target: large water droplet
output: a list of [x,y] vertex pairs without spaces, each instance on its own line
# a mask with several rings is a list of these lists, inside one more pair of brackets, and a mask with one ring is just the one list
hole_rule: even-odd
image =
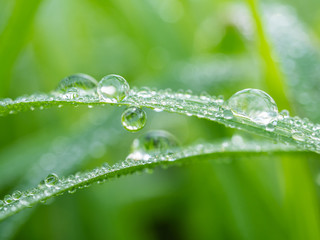
[[121,121],[124,128],[129,131],[133,132],[141,130],[145,125],[146,123],[146,114],[144,110],[138,107],[128,107],[123,113],[121,117]]
[[161,130],[154,130],[145,134],[134,140],[131,149],[131,153],[128,158],[131,158],[135,160],[147,160],[150,158],[150,154],[154,154],[167,153],[168,149],[170,148],[177,147],[179,144],[176,138],[171,134],[165,131]]
[[47,187],[50,187],[58,183],[59,179],[59,178],[56,174],[52,173],[50,174],[46,177],[45,181],[44,181]]
[[80,73],[79,74],[75,74],[67,77],[61,80],[56,90],[64,93],[78,91],[86,91],[95,89],[97,87],[98,83],[94,78],[86,74]]
[[121,101],[128,95],[130,88],[130,87],[126,80],[122,77],[117,75],[112,74],[106,76],[102,78],[98,85],[98,92],[99,96],[107,102],[114,103],[120,102]]
[[277,106],[275,102],[268,94],[263,91],[256,89],[245,89],[238,92],[231,96],[227,103],[228,106],[235,116],[239,116],[247,118],[259,124],[266,125],[274,120],[278,117],[278,110]]

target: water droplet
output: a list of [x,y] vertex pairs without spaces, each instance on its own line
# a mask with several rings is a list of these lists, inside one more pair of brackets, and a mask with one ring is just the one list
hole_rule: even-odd
[[243,136],[237,135],[233,135],[231,139],[231,142],[232,144],[241,148],[243,145],[244,147],[244,141],[242,137]]
[[64,93],[71,92],[86,91],[91,90],[96,88],[98,84],[96,80],[92,77],[86,74],[80,73],[79,73],[67,77],[61,80],[56,90]]
[[4,204],[5,204],[3,200],[0,200],[0,208],[4,206]]
[[203,91],[202,93],[201,91],[200,98],[202,100],[209,101],[211,96],[205,91]]
[[256,89],[245,89],[238,92],[231,96],[227,103],[228,107],[230,108],[234,115],[243,117],[248,118],[253,121],[259,124],[266,125],[278,117],[278,109],[276,104],[272,98],[268,94],[263,91]]
[[58,184],[59,178],[56,174],[52,173],[50,174],[46,177],[45,181],[44,181],[46,186],[49,187],[50,187],[56,184],[57,182]]
[[277,121],[273,121],[269,123],[265,126],[266,130],[271,132],[275,130],[275,128],[277,125]]
[[288,110],[285,109],[283,110],[279,113],[283,118],[288,118],[289,116],[290,115]]
[[106,76],[102,78],[98,85],[98,93],[102,99],[103,99],[107,102],[112,103],[116,103],[122,101],[128,94],[130,89],[129,85],[126,80],[122,77],[117,75],[112,74]]
[[11,196],[9,195],[5,195],[4,198],[4,202],[7,204],[9,204],[13,202],[13,200]]
[[176,138],[171,134],[165,131],[159,130],[155,130],[147,133],[134,140],[132,145],[131,148],[131,154],[127,157],[136,160],[145,160],[143,161],[149,160],[151,156],[150,154],[154,154],[167,153],[168,149],[170,148],[177,147],[179,144]]
[[22,195],[22,193],[21,192],[17,190],[18,191],[15,191],[12,195],[12,196],[14,200],[18,200]]
[[233,114],[231,110],[227,109],[226,108],[223,112],[223,117],[227,119],[232,119],[233,118]]
[[121,121],[124,128],[129,131],[133,132],[141,130],[145,125],[146,123],[146,114],[144,110],[138,107],[128,107],[123,113],[121,117]]
[[266,126],[266,130],[270,132],[274,131],[275,127],[272,123],[268,123]]
[[142,87],[138,93],[137,94],[138,96],[147,98],[152,96],[153,94],[153,93],[150,88],[146,87]]

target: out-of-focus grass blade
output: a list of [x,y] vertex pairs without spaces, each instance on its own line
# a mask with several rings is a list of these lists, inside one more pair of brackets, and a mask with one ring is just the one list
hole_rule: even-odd
[[0,80],[0,97],[7,97],[10,85],[11,73],[13,66],[17,59],[27,40],[29,32],[31,28],[32,22],[39,6],[42,0],[32,0],[28,1],[20,0],[16,0],[14,6],[13,11],[5,27],[0,36]]

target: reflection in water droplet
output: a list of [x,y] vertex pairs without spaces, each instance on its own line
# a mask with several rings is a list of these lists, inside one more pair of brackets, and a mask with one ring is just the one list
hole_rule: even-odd
[[15,191],[12,195],[13,199],[18,200],[22,195],[22,193],[21,192],[17,190],[18,191]]
[[50,187],[56,184],[57,182],[58,184],[59,178],[56,174],[52,173],[50,174],[46,177],[45,181],[44,181],[47,187]]
[[149,153],[150,154],[156,154],[165,153],[167,152],[169,148],[177,147],[179,144],[176,138],[171,134],[165,131],[159,130],[155,130],[147,133],[134,140],[131,149],[131,153],[128,158],[131,158],[135,160],[148,160],[150,157]]
[[248,118],[253,121],[259,124],[266,125],[278,117],[278,109],[276,104],[272,98],[268,94],[263,91],[256,89],[245,89],[238,92],[231,96],[226,105],[230,108],[234,115]]
[[138,107],[128,107],[123,113],[121,117],[121,121],[124,128],[129,131],[133,132],[141,130],[145,125],[146,123],[146,114],[144,110]]
[[102,78],[98,85],[98,93],[101,98],[107,102],[112,103],[116,103],[121,101],[128,95],[130,88],[129,84],[127,82],[123,77],[117,75],[111,74],[113,75],[108,75]]
[[9,195],[5,195],[4,198],[4,202],[7,204],[11,204],[9,203],[13,202],[13,200],[11,196]]
[[290,116],[289,111],[284,109],[285,110],[282,110],[279,114],[284,118],[288,118]]
[[96,88],[98,84],[96,80],[92,77],[86,74],[80,73],[79,74],[75,74],[67,77],[61,80],[56,90],[65,93],[70,92],[85,91],[92,90]]

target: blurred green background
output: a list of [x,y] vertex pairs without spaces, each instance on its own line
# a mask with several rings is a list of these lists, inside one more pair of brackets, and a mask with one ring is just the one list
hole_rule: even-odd
[[[145,0],[141,1],[119,0],[0,0],[0,98],[15,98],[21,95],[54,90],[63,77],[80,72],[90,74],[98,80],[108,74],[114,73],[124,76],[131,86],[179,89],[191,89],[196,95],[204,91],[212,95],[230,96],[235,92],[248,87],[263,89],[275,99],[280,110],[287,108],[294,114],[320,122],[320,52],[319,48],[320,28],[320,2],[316,0],[249,1],[201,0]],[[0,223],[0,239],[303,239],[320,239],[319,183],[320,157],[314,154],[296,157],[271,155],[258,157],[240,157],[222,161],[218,159],[169,169],[155,169],[154,173],[128,176],[57,198],[54,202],[29,209]],[[111,164],[126,159],[133,139],[152,129],[160,129],[172,132],[184,146],[199,141],[218,141],[240,135],[244,138],[255,139],[259,138],[205,120],[179,115],[148,111],[147,127],[137,133],[129,133],[122,128],[120,120],[122,108],[110,107],[98,107],[90,109],[80,106],[21,113],[0,118],[0,198],[17,189],[27,189],[34,186],[50,172],[65,175],[92,168],[106,162]]]

